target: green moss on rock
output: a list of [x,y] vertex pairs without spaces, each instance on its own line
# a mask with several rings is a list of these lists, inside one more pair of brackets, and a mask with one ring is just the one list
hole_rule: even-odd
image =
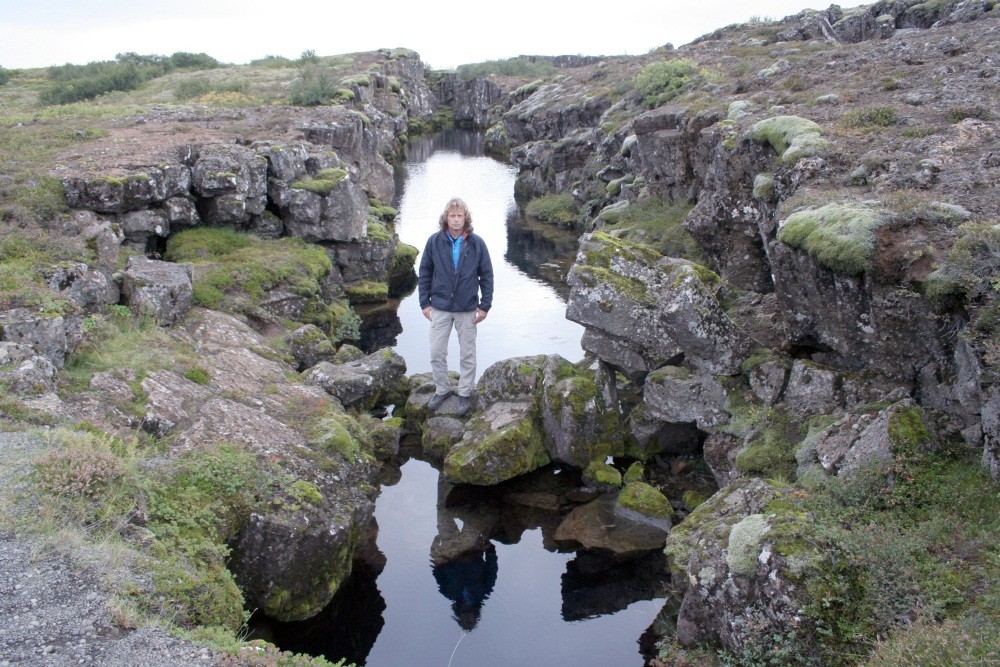
[[623,508],[632,510],[642,515],[656,519],[669,519],[672,515],[672,508],[668,499],[658,490],[645,482],[635,481],[625,485],[618,497],[617,504]]
[[593,461],[583,470],[583,477],[584,481],[598,488],[611,488],[616,489],[621,487],[622,483],[622,475],[617,469],[603,461]]
[[468,437],[452,448],[444,463],[445,477],[454,482],[482,485],[492,485],[531,471],[549,463],[550,459],[543,445],[541,432],[532,419],[521,419],[515,424],[494,432],[485,432],[490,426],[485,423],[475,426],[480,432],[478,437]]
[[830,142],[822,137],[822,129],[816,122],[800,117],[786,115],[765,119],[758,122],[751,128],[749,136],[754,140],[771,145],[778,154],[782,163],[793,163],[801,158],[814,156],[826,150]]
[[371,281],[362,281],[345,286],[345,292],[351,304],[385,302],[388,298],[388,283]]
[[872,271],[876,254],[876,232],[883,221],[883,215],[875,209],[859,204],[828,204],[820,208],[793,213],[780,225],[777,238],[782,242],[805,251],[831,270],[848,275],[857,275]]
[[338,168],[330,168],[318,172],[315,176],[302,178],[291,183],[290,188],[305,190],[324,196],[329,195],[336,186],[348,176],[348,172],[344,169]]
[[633,482],[643,481],[645,473],[644,465],[640,462],[636,461],[629,466],[622,478],[623,482],[627,484]]

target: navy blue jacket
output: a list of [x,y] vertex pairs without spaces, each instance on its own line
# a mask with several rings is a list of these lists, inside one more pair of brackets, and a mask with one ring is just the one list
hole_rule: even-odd
[[420,261],[418,290],[420,309],[430,306],[436,309],[454,312],[467,312],[479,309],[487,312],[491,307],[494,287],[492,265],[486,245],[482,238],[472,233],[467,234],[462,243],[457,271],[454,267],[451,238],[446,231],[439,231],[428,239]]

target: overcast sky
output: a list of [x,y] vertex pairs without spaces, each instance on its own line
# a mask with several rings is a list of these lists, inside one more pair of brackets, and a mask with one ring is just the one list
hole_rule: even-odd
[[[445,69],[462,64],[529,54],[638,55],[669,42],[679,46],[719,27],[757,17],[781,18],[807,8],[823,8],[828,5],[811,0],[759,0],[755,3],[718,0],[634,0],[602,3],[594,9],[543,0],[511,0],[491,3],[401,0],[338,1],[272,0],[169,0],[0,0],[0,66],[10,69],[109,60],[121,52],[168,55],[178,51],[204,52],[225,63],[244,63],[270,54],[295,58],[308,49],[322,56],[400,46],[416,50],[432,68]],[[865,3],[847,1],[840,6],[847,7]]]

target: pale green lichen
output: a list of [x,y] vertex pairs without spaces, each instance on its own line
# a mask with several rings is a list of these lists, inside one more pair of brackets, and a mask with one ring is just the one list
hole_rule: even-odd
[[769,201],[773,199],[775,194],[775,182],[773,174],[769,173],[761,173],[756,176],[754,180],[752,194],[755,199]]
[[761,542],[763,538],[770,529],[767,517],[761,514],[751,514],[731,527],[726,554],[726,561],[731,573],[744,576],[750,576],[754,574],[757,568]]
[[777,116],[757,122],[751,129],[749,136],[754,140],[771,145],[779,155],[779,160],[784,163],[793,163],[802,158],[817,155],[828,148],[830,142],[821,136],[822,129],[816,122],[796,116]]
[[883,222],[884,217],[878,210],[859,204],[828,204],[819,208],[793,213],[779,226],[778,240],[789,245],[806,251],[823,265],[837,272],[849,275],[858,275],[872,270],[876,254],[876,232]]

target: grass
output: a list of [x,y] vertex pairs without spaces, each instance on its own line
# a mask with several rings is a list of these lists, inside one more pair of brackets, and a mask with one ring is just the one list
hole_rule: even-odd
[[94,262],[93,252],[81,244],[68,241],[64,238],[56,238],[41,230],[26,231],[9,229],[0,238],[0,310],[19,308],[29,308],[45,314],[63,314],[73,309],[73,305],[46,287],[43,272],[45,268],[68,262]]
[[129,369],[135,372],[139,381],[149,373],[156,370],[171,370],[184,366],[193,369],[195,356],[191,350],[167,334],[152,317],[134,317],[127,308],[116,306],[107,309],[104,315],[90,316],[83,341],[67,360],[65,369],[67,381],[72,388],[85,388],[94,374],[115,369]]
[[578,221],[578,212],[573,195],[569,193],[561,193],[557,194],[545,195],[532,200],[525,206],[525,212],[538,220],[561,227],[574,228]]

